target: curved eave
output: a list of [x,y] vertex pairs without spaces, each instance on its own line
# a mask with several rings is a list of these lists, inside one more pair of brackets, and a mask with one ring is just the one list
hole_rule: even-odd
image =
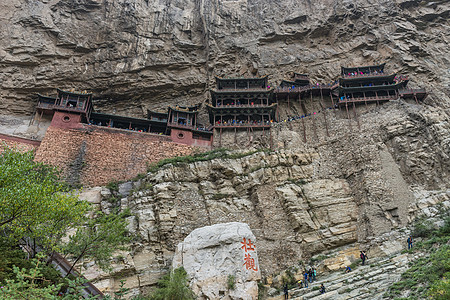
[[217,80],[226,81],[243,80],[264,80],[268,78],[268,75],[264,75],[266,76],[258,77],[234,77],[224,78],[217,76],[215,76],[216,81]]
[[56,97],[46,96],[42,95],[38,93],[37,95],[39,99],[42,99],[55,101],[56,99]]
[[368,80],[388,80],[392,81],[395,78],[396,74],[397,73],[393,73],[392,74],[380,75],[368,76],[364,76],[344,77],[340,77],[339,80],[340,84],[347,82],[355,82],[359,81],[361,82],[365,82]]
[[167,112],[162,112],[154,111],[147,109],[147,113],[150,114],[155,115],[166,116],[167,118],[168,114]]
[[193,111],[181,109],[180,108],[176,108],[169,106],[168,109],[174,111],[184,113],[193,114],[197,114],[198,112],[198,110]]
[[57,92],[60,93],[67,94],[75,96],[89,97],[92,96],[92,93],[79,93],[67,91],[57,88]]
[[359,69],[374,68],[381,68],[383,71],[386,63],[381,63],[383,64],[367,66],[351,67],[347,67],[341,66],[341,74],[343,74],[349,72],[355,71]]
[[238,113],[246,113],[251,114],[252,112],[257,113],[270,113],[274,112],[278,104],[274,103],[268,106],[247,106],[241,107],[243,106],[235,107],[226,106],[220,107],[215,107],[208,104],[207,105],[208,112],[211,114],[212,113],[216,114],[221,113],[219,114]]

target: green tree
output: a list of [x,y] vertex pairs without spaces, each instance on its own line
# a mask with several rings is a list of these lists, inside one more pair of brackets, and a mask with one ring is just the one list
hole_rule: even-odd
[[130,242],[131,238],[127,231],[127,222],[125,218],[129,215],[127,211],[121,213],[108,215],[98,212],[95,218],[89,219],[86,221],[85,225],[79,228],[74,235],[70,237],[70,240],[63,251],[75,259],[73,267],[81,258],[88,258],[92,259],[103,269],[108,269],[111,257],[116,249],[123,249],[123,245]]
[[189,300],[194,299],[194,296],[188,285],[188,279],[187,274],[183,267],[181,267],[174,270],[169,274],[165,275],[158,283],[158,288],[150,298],[152,300]]
[[53,249],[69,227],[76,226],[85,216],[89,208],[89,204],[78,199],[75,193],[66,191],[66,186],[60,181],[57,169],[34,161],[33,152],[21,152],[4,147],[0,157],[0,230],[6,232],[9,237],[18,240],[34,241],[39,241],[39,245],[48,249]]

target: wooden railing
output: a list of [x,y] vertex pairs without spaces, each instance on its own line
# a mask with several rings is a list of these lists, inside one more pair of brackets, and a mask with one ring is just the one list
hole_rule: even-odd
[[270,88],[234,88],[230,87],[232,88],[224,88],[213,90],[216,92],[225,92],[234,91],[239,92],[256,91],[265,92],[270,90]]
[[261,107],[268,107],[271,105],[263,104],[230,104],[222,105],[223,104],[215,106],[215,108],[244,108]]
[[85,109],[81,107],[74,107],[57,105],[53,103],[43,102],[39,102],[38,104],[38,108],[45,109],[62,109],[68,111],[81,112],[85,112]]
[[279,87],[274,90],[275,93],[297,93],[299,92],[312,90],[319,89],[333,89],[338,86],[335,83],[334,85],[330,84],[320,84],[318,85],[312,85],[297,87],[293,88],[289,87]]
[[243,124],[236,123],[230,123],[228,124],[216,124],[215,123],[214,128],[254,128],[269,128],[271,127],[271,123],[258,124],[248,123],[241,123]]
[[350,78],[357,78],[368,77],[372,77],[389,76],[393,74],[385,73],[364,73],[362,74],[353,74],[355,75],[342,74],[342,77],[347,79]]
[[[86,279],[80,273],[73,268],[72,269],[72,264],[66,260],[63,256],[56,252],[50,257],[50,262],[56,266],[64,277],[68,275],[70,269],[70,274],[71,274],[76,277],[80,277]],[[89,282],[85,282],[87,283],[83,283],[84,287],[83,291],[85,295],[99,296],[99,298],[103,298],[104,294],[91,283]]]
[[394,100],[398,98],[396,95],[391,95],[387,96],[370,97],[360,98],[352,98],[341,100],[339,100],[337,104],[340,105],[347,103],[365,102],[382,101]]

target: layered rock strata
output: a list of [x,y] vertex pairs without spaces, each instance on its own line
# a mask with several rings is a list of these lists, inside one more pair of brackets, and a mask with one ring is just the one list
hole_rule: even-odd
[[305,1],[296,0],[288,1],[252,0],[177,1],[117,0],[111,1],[81,0],[71,3],[61,0],[35,1],[11,0],[1,2],[0,35],[0,63],[1,69],[0,109],[7,114],[32,114],[35,103],[31,96],[34,92],[51,93],[55,87],[92,91],[101,99],[95,103],[99,110],[134,116],[144,116],[146,108],[165,109],[168,103],[184,105],[202,102],[207,98],[207,89],[213,85],[214,76],[268,75],[272,85],[276,85],[292,71],[310,74],[313,80],[329,82],[337,77],[341,65],[369,65],[375,62],[389,62],[393,70],[412,75],[412,86],[423,85],[436,96],[429,99],[430,104],[449,108],[448,48],[450,4],[446,1],[375,0],[339,1],[335,0]]

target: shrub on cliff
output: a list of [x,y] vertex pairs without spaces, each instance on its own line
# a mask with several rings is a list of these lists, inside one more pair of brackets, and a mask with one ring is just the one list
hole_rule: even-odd
[[20,152],[5,147],[0,155],[0,229],[10,238],[16,241],[20,240],[32,248],[36,247],[35,241],[39,241],[39,246],[49,250],[54,249],[69,227],[77,226],[84,218],[89,208],[89,204],[84,201],[80,201],[75,194],[66,190],[66,185],[59,180],[57,169],[34,161],[33,152]]
[[158,283],[158,287],[157,289],[150,298],[152,300],[189,300],[194,299],[194,295],[188,286],[188,279],[187,274],[183,267],[181,267],[174,270],[169,274],[165,275]]

